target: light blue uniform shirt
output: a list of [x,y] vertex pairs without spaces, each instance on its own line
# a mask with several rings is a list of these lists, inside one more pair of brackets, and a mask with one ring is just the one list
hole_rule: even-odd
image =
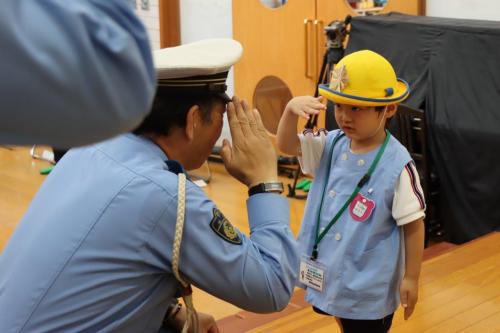
[[[383,155],[369,180],[359,192],[366,198],[375,202],[375,207],[368,219],[362,222],[356,221],[351,215],[348,207],[320,243],[318,260],[327,268],[324,285],[324,290],[320,292],[302,285],[307,291],[306,301],[322,310],[340,318],[372,320],[382,318],[394,312],[399,304],[399,286],[402,276],[404,262],[401,231],[392,216],[392,205],[396,183],[404,167],[411,159],[409,153],[395,138],[391,137]],[[333,152],[331,169],[326,171],[328,154],[335,138],[340,132],[336,130],[328,133],[327,140],[316,176],[308,196],[303,222],[298,238],[300,254],[310,257],[314,243],[317,216],[327,172],[330,174],[326,190],[320,221],[320,229],[326,227],[348,199],[359,181],[368,170],[379,149],[363,154],[355,154],[350,151],[350,140],[344,136],[337,143]]]
[[[58,164],[42,186],[0,257],[0,332],[158,332],[168,305],[177,293],[179,285],[171,271],[171,259],[177,207],[177,174],[167,170],[165,154],[157,145],[139,136],[127,134],[97,145],[71,150]],[[289,228],[289,208],[287,199],[276,194],[256,194],[247,200],[251,234],[249,238],[237,231],[241,244],[231,243],[212,230],[215,205],[194,183],[186,182],[186,215],[180,261],[180,271],[192,284],[241,308],[257,312],[269,312],[281,309],[287,304],[294,288],[299,262],[295,240]]]
[[127,0],[1,0],[0,5],[0,144],[21,144],[44,143],[59,147],[71,147],[101,140],[132,129],[139,124],[145,115],[149,112],[155,89],[155,73],[146,31]]

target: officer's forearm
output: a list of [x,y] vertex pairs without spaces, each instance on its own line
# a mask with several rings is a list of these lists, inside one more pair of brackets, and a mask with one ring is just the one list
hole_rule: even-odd
[[[193,200],[200,189],[196,188],[196,193],[188,190],[186,194],[192,200],[186,207],[186,215],[195,223],[185,223],[183,245],[190,244],[189,251],[185,250],[181,253],[180,269],[193,285],[211,294],[243,309],[255,312],[266,313],[280,310],[287,305],[294,289],[298,272],[299,258],[295,239],[289,227],[289,204],[286,198],[277,194],[261,193],[250,196],[247,201],[248,217],[250,228],[250,238],[234,229],[222,213],[205,197],[200,195],[199,200]],[[196,223],[205,219],[207,223]]]
[[[263,312],[278,311],[287,305],[295,287],[298,272],[299,258],[295,240],[289,227],[289,209],[287,200],[275,194],[257,194],[249,199],[248,206],[251,234],[250,238],[259,251],[259,260],[254,263],[261,267],[248,267],[246,276],[248,276],[246,283],[254,288],[255,293],[259,292],[262,299],[259,309],[251,311]],[[252,273],[254,269],[262,272],[252,278]],[[274,207],[269,210],[269,206]]]

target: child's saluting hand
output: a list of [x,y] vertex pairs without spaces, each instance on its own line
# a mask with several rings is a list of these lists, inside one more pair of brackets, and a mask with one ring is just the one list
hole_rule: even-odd
[[300,96],[294,98],[289,101],[285,109],[285,112],[291,112],[291,113],[306,119],[310,119],[310,115],[315,115],[326,109],[326,106],[322,103],[323,99],[322,95],[319,97],[305,96]]

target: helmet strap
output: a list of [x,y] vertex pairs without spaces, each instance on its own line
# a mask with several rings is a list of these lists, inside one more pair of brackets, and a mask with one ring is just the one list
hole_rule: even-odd
[[370,135],[370,138],[372,138],[377,135],[377,134],[380,129],[383,122],[385,118],[386,113],[388,108],[388,105],[386,105],[384,109],[383,114],[380,121],[378,126],[376,130],[371,134],[373,135]]

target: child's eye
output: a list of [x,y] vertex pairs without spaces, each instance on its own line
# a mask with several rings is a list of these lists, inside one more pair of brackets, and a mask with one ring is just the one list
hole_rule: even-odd
[[355,112],[363,110],[361,107],[355,106],[351,106],[338,104],[334,104],[336,109],[340,109],[344,108],[344,110],[349,110],[350,107],[351,111]]

